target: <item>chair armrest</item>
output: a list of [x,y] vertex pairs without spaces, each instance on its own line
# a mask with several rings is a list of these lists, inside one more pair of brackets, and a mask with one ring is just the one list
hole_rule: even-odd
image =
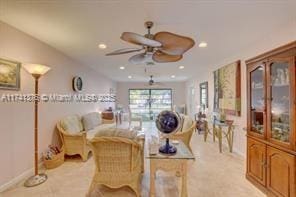
[[81,131],[81,132],[73,134],[69,134],[69,133],[62,132],[63,135],[67,137],[81,137],[86,136],[86,131]]
[[136,138],[135,141],[140,145],[141,149],[143,149],[145,144],[145,139],[141,138]]
[[169,137],[179,136],[183,136],[188,132],[184,131],[184,132],[179,131],[177,132],[171,136]]

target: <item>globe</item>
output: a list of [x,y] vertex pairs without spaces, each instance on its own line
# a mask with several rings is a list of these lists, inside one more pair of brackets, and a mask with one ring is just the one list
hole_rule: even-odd
[[171,111],[166,110],[161,112],[160,113],[156,119],[156,126],[160,132],[164,133],[165,134],[171,134],[175,133],[178,129],[180,124],[180,117],[178,113]]
[[160,147],[159,150],[160,153],[167,154],[172,155],[170,154],[175,154],[177,151],[176,147],[173,146],[169,144],[169,136],[173,134],[179,130],[180,124],[181,119],[178,113],[171,111],[166,110],[161,112],[160,113],[157,117],[155,123],[156,121],[156,126],[161,133],[163,133],[166,138],[166,144]]

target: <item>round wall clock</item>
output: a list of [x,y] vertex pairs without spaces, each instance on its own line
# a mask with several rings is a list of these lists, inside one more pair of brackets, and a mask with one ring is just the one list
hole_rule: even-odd
[[78,76],[77,76],[73,78],[72,82],[73,90],[77,92],[83,91],[82,90],[83,85],[82,78]]

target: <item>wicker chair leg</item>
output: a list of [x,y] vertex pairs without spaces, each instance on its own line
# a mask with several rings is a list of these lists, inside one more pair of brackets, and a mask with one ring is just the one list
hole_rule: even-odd
[[96,186],[96,184],[93,180],[89,188],[88,192],[86,196],[88,197],[92,197],[94,195],[91,195],[94,190]]
[[205,130],[204,133],[204,142],[206,142],[207,141],[208,131],[209,130]]
[[192,154],[193,152],[191,148],[190,145],[188,145],[188,149],[189,149]]
[[136,196],[136,197],[140,197],[141,193],[141,192],[138,182],[136,183],[132,183],[134,184],[130,185],[130,188],[135,192]]
[[86,162],[88,158],[88,153],[85,153],[80,155],[82,159],[83,162]]

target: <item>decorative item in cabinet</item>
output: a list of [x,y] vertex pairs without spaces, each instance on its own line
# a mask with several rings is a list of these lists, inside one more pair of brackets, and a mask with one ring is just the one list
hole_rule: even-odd
[[278,123],[273,123],[272,126],[272,136],[273,138],[284,142],[288,142],[289,141],[289,137],[290,129],[289,124],[288,124],[277,122]]
[[253,131],[257,131],[258,133],[263,134],[264,132],[264,125],[262,124],[264,124],[263,120],[264,122],[263,117],[263,113],[261,112],[252,111],[252,115],[253,121],[252,129]]
[[278,68],[274,71],[276,72],[271,75],[273,75],[272,80],[272,84],[275,86],[284,86],[289,85],[289,69],[287,68]]

